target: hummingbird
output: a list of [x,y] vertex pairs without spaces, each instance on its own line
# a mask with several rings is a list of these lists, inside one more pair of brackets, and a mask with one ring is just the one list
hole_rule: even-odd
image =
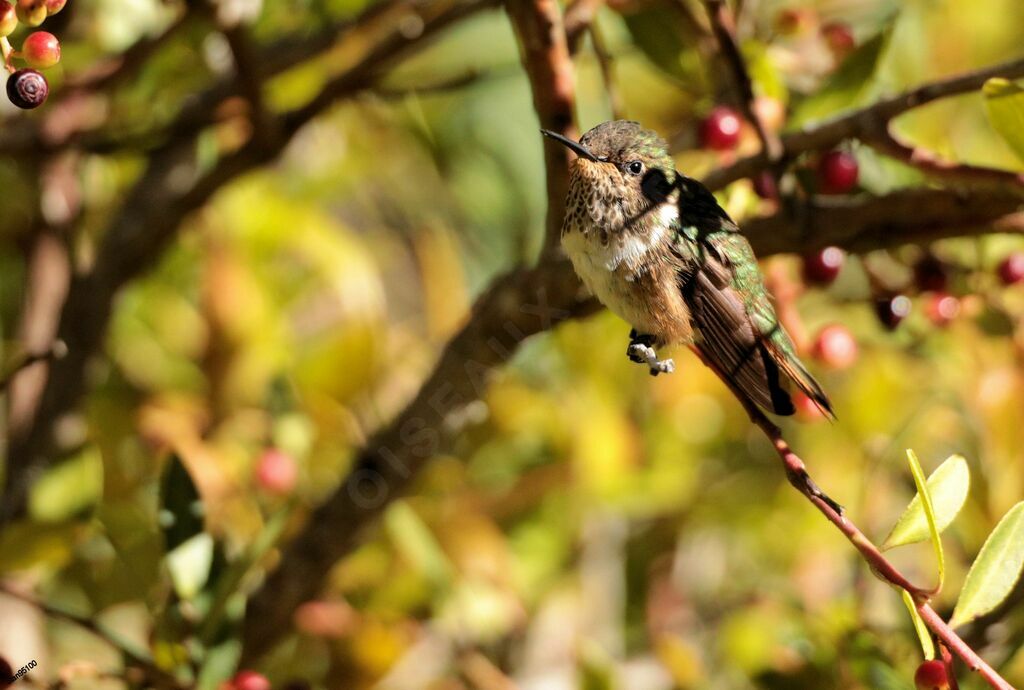
[[793,382],[827,417],[834,418],[832,406],[823,389],[798,358],[794,344],[778,320],[753,251],[746,237],[703,184],[676,171],[664,139],[634,121],[617,120],[603,123],[586,132],[578,142],[552,131],[541,130],[544,135],[570,148],[577,156],[572,162],[560,241],[582,282],[604,304],[632,326],[627,353],[630,360],[648,366],[651,376],[675,371],[672,359],[659,359],[656,349],[679,344],[689,345],[735,392],[766,412],[787,417],[796,411],[786,385]]

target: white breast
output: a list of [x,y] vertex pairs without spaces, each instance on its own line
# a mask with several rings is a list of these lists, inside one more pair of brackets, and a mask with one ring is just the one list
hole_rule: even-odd
[[650,224],[654,227],[648,233],[637,233],[618,231],[604,233],[608,240],[607,244],[601,241],[602,233],[596,228],[589,228],[588,233],[577,227],[568,227],[562,237],[562,244],[580,278],[603,304],[636,327],[640,327],[646,319],[636,287],[633,282],[638,272],[648,259],[649,252],[656,251],[667,239],[668,229],[678,216],[677,205],[669,200],[650,212],[659,214],[659,222]]

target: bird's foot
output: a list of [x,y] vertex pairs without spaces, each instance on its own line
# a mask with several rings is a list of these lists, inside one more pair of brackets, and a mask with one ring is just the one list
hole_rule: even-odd
[[670,373],[674,372],[674,361],[671,359],[662,360],[658,358],[656,351],[649,345],[639,341],[635,340],[629,344],[627,351],[627,355],[631,361],[648,365],[651,376],[656,376],[662,373]]

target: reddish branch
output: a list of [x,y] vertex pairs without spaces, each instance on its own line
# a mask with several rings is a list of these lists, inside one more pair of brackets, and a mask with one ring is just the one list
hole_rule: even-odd
[[694,353],[717,374],[747,411],[752,423],[760,429],[772,444],[782,461],[788,481],[815,506],[856,548],[875,574],[884,581],[910,593],[924,622],[943,644],[964,661],[973,672],[978,672],[996,690],[1015,690],[968,645],[957,634],[928,604],[930,589],[915,586],[884,556],[880,550],[819,488],[812,480],[803,461],[790,447],[779,428],[736,387],[729,377],[722,375],[693,348]]
[[970,185],[996,185],[1008,187],[1024,187],[1024,174],[943,160],[932,152],[920,147],[908,145],[899,140],[887,127],[883,132],[865,139],[865,143],[881,153],[918,169],[930,177]]

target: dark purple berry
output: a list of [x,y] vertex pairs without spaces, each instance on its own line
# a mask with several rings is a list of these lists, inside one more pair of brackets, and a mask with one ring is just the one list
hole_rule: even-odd
[[777,200],[779,197],[778,188],[774,176],[768,171],[764,171],[752,178],[753,188],[755,192],[763,199],[770,200]]
[[1005,285],[1010,285],[1019,283],[1024,281],[1024,252],[1013,252],[1004,258],[1004,260],[999,264],[998,273],[1001,280]]
[[854,188],[857,183],[859,175],[859,166],[855,157],[852,153],[840,150],[834,150],[828,152],[821,157],[817,170],[818,186],[820,192],[824,194],[843,194]]
[[46,101],[49,88],[45,77],[39,72],[33,69],[26,68],[18,70],[9,76],[7,83],[7,95],[11,102],[16,106],[23,109],[34,109]]
[[803,273],[805,281],[812,284],[829,285],[836,279],[845,261],[845,254],[843,250],[837,247],[831,246],[803,257]]
[[929,253],[920,259],[913,267],[915,282],[919,289],[923,291],[945,291],[948,286],[948,267],[943,261],[934,255]]
[[912,302],[906,295],[893,295],[875,300],[875,306],[876,314],[881,322],[887,329],[893,330],[910,314]]

